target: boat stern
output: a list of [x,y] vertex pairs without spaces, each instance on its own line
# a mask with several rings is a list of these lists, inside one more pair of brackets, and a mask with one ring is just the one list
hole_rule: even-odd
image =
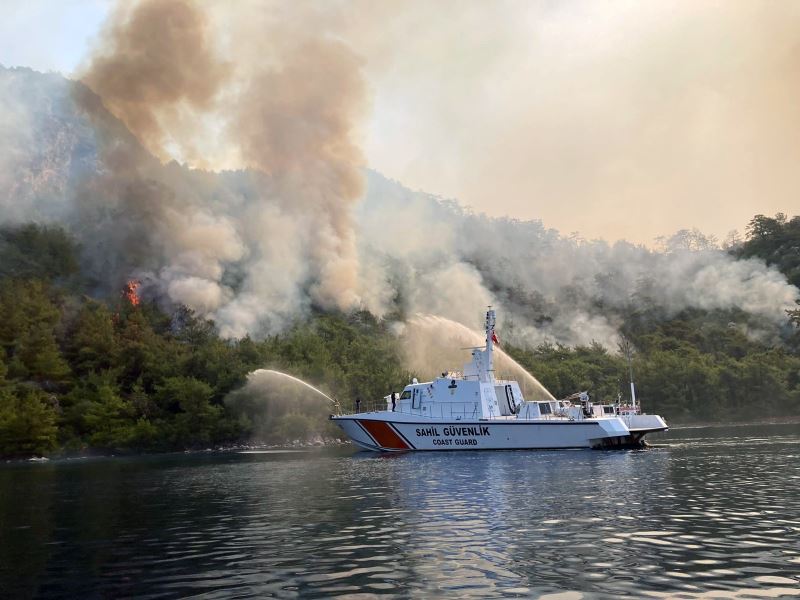
[[630,415],[628,427],[632,433],[640,433],[643,435],[647,433],[666,431],[668,430],[668,426],[662,417],[658,415],[640,414]]
[[[647,446],[644,438],[646,434],[656,432],[667,431],[668,427],[663,418],[657,415],[627,415],[621,418],[610,420],[602,427],[610,435],[595,441],[594,448],[643,448]],[[624,431],[620,434],[620,423]],[[612,426],[614,422],[619,423]]]

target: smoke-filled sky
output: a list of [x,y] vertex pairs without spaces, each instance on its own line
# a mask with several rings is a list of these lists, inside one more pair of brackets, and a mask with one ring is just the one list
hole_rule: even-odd
[[[592,238],[623,239],[646,243],[681,228],[696,227],[721,238],[757,213],[800,212],[800,102],[796,101],[800,80],[800,4],[789,2],[491,2],[465,1],[372,3],[364,1],[315,3],[245,0],[234,3],[203,1],[214,51],[236,62],[270,61],[258,53],[266,34],[285,47],[300,32],[310,41],[318,31],[341,43],[339,56],[321,52],[337,65],[358,61],[367,89],[355,91],[359,115],[346,114],[360,130],[358,145],[365,164],[411,187],[450,197],[492,215],[542,219],[546,226]],[[0,4],[0,63],[85,74],[114,4],[100,0],[10,0]],[[149,148],[201,166],[254,166],[264,155],[256,140],[233,151],[203,146],[216,124],[211,117],[198,140],[187,140],[187,130],[194,126],[191,109],[184,115],[169,115],[170,130],[149,129],[162,137]],[[197,88],[186,105],[206,110],[212,99]],[[295,89],[271,107],[279,113],[295,94],[308,98],[307,89]],[[349,261],[351,240],[338,237],[340,261]],[[205,75],[223,78],[239,65],[214,64],[216,71]],[[302,59],[296,58],[291,67],[302,74]],[[180,134],[182,144],[170,146],[170,137]],[[358,190],[344,190],[348,200]],[[341,269],[339,263],[318,269]],[[274,132],[294,138],[296,132]]]
[[[622,316],[636,305],[669,317],[685,309],[722,310],[749,336],[777,344],[800,291],[760,260],[737,260],[696,230],[680,232],[655,249],[614,239],[646,240],[694,225],[721,236],[758,212],[799,212],[791,197],[798,150],[793,143],[800,121],[794,104],[791,15],[728,2],[719,14],[696,4],[642,9],[624,5],[441,2],[436,4],[257,0],[121,0],[112,5],[64,3],[52,15],[45,5],[20,5],[15,12],[11,61],[47,68],[47,40],[15,33],[56,17],[74,25],[83,9],[94,15],[67,37],[52,36],[53,63],[81,83],[25,70],[0,70],[0,224],[35,221],[63,225],[79,239],[85,268],[104,294],[116,295],[126,280],[138,279],[145,298],[169,307],[180,303],[215,321],[225,337],[278,333],[313,311],[367,310],[380,317],[407,319],[396,327],[414,349],[423,339],[479,327],[486,304],[497,305],[504,339],[532,346],[545,342],[617,346]],[[487,215],[406,188],[378,172],[414,187],[457,197]],[[613,240],[586,242],[569,231]],[[18,54],[27,45],[38,46],[37,55]]]

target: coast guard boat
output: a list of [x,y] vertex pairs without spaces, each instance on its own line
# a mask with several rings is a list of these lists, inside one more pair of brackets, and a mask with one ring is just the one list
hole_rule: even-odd
[[421,383],[415,379],[399,393],[386,396],[386,409],[350,414],[331,415],[330,419],[340,426],[355,444],[366,450],[391,452],[417,450],[474,450],[642,447],[645,434],[668,430],[668,425],[659,415],[640,414],[632,387],[631,404],[593,404],[586,393],[582,392],[561,400],[526,400],[517,381],[496,379],[493,366],[493,348],[497,340],[495,333],[496,312],[490,308],[485,315],[486,346],[472,349],[472,359],[460,373],[444,373],[433,381]]

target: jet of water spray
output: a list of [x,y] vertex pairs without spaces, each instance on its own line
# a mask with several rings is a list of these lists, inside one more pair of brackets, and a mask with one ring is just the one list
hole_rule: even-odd
[[[458,322],[437,315],[415,314],[406,324],[402,334],[402,338],[407,364],[410,369],[425,376],[433,376],[437,375],[430,369],[454,367],[458,365],[458,361],[465,362],[469,357],[463,353],[465,347],[483,346],[485,342],[484,335]],[[499,374],[508,374],[518,379],[526,398],[539,400],[556,399],[539,381],[499,347],[495,346],[495,367]]]
[[304,386],[321,395],[331,402],[341,412],[341,408],[338,401],[323,392],[314,386],[303,380],[289,374],[270,369],[259,369],[254,371],[248,375],[248,380],[255,378],[262,375],[266,375],[282,377]]

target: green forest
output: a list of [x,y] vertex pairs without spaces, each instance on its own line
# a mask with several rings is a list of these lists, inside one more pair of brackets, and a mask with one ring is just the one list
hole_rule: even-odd
[[[405,370],[390,323],[363,311],[346,314],[318,312],[275,337],[231,340],[220,337],[214,323],[198,317],[183,306],[165,310],[153,301],[135,305],[123,294],[109,297],[90,292],[99,286],[80,271],[80,248],[63,229],[29,224],[0,231],[0,457],[21,457],[59,453],[166,451],[199,448],[257,439],[270,444],[337,434],[324,417],[331,411],[328,403],[266,402],[241,392],[250,372],[263,368],[279,369],[318,385],[349,408],[355,398],[376,399],[402,387],[414,374]],[[671,423],[773,419],[800,414],[800,309],[790,312],[792,326],[779,343],[761,343],[746,334],[747,316],[731,311],[690,310],[666,316],[656,304],[639,297],[621,317],[625,339],[631,346],[639,399],[647,411],[660,413]],[[596,344],[586,347],[543,345],[537,348],[503,347],[559,398],[586,389],[596,401],[615,401],[619,393],[627,394],[628,364],[623,355]],[[781,270],[790,282],[800,287],[800,216],[789,219],[780,214],[773,218],[759,215],[750,220],[745,241],[728,250],[738,258],[759,258]]]

